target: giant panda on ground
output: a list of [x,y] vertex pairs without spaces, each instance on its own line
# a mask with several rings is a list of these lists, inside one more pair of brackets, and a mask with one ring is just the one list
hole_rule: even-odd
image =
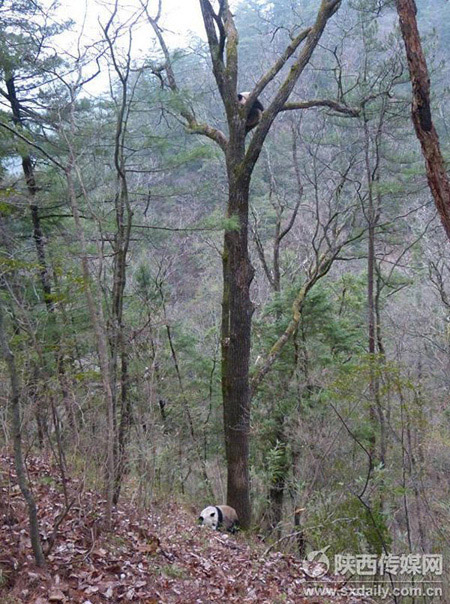
[[[264,108],[261,102],[257,98],[253,104],[248,114],[246,122],[246,133],[247,133],[257,126],[261,120]],[[245,104],[250,95],[250,92],[242,92],[238,94],[238,104],[242,106]]]
[[228,531],[234,533],[238,527],[239,522],[237,514],[234,508],[226,505],[221,505],[219,506],[208,506],[202,511],[198,519],[201,526],[206,526],[216,530],[223,528]]

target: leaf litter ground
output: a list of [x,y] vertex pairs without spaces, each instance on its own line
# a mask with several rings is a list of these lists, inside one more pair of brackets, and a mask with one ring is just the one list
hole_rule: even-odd
[[[58,469],[41,457],[27,457],[27,468],[39,512],[39,518],[44,548],[56,537],[44,570],[35,567],[29,538],[26,508],[16,481],[12,456],[6,451],[0,455],[0,604],[32,603],[46,604],[50,602],[94,604],[127,602],[180,604],[211,603],[231,603],[286,604],[369,601],[349,596],[307,597],[304,591],[312,586],[311,580],[305,572],[305,563],[295,557],[274,551],[266,553],[267,547],[256,539],[242,534],[232,535],[200,528],[196,524],[196,513],[173,502],[144,511],[138,509],[133,501],[122,501],[114,512],[112,531],[106,531],[104,525],[105,501],[100,494],[84,488],[80,479],[72,478],[66,480],[68,499],[71,505],[54,535],[54,529],[67,509]],[[321,578],[321,584],[330,588],[338,587],[344,583],[341,579],[327,575]]]

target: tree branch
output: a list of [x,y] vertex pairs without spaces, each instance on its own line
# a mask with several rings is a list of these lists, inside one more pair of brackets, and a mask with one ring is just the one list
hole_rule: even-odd
[[251,395],[253,396],[265,376],[269,371],[284,347],[299,325],[301,318],[301,313],[308,293],[318,280],[319,280],[328,273],[342,246],[339,246],[339,248],[333,252],[324,253],[319,259],[308,279],[300,289],[294,301],[292,308],[293,316],[287,327],[283,333],[273,345],[262,366],[251,381]]
[[[195,114],[184,106],[180,110],[180,114],[186,122],[186,125],[190,133],[203,135],[217,143],[225,154],[227,149],[228,139],[222,131],[207,124],[197,122]],[[164,68],[167,74],[169,88],[175,93],[180,93],[176,80],[169,51],[160,27],[158,23],[158,17],[155,19],[150,16],[146,5],[140,0],[148,20],[157,38],[164,56],[165,62]],[[205,8],[208,14],[208,18],[212,18],[211,13],[216,17],[208,0],[205,2],[210,6]],[[212,22],[212,29],[215,36],[214,24]],[[159,7],[158,14],[161,12]]]
[[[220,93],[224,102],[226,97],[225,88],[225,68],[223,58],[223,54],[225,43],[225,32],[223,28],[223,23],[221,17],[224,8],[221,6],[219,16],[216,15],[209,0],[200,0],[200,5],[202,13],[205,29],[207,36],[213,66],[213,70]],[[218,39],[215,27],[216,23],[219,30],[220,40]]]
[[37,150],[48,159],[55,165],[64,171],[65,167],[44,150],[41,146],[33,142],[13,128],[4,123],[0,121],[0,127],[1,127],[8,131],[21,140]]
[[228,97],[231,98],[233,107],[236,103],[237,99],[237,85],[238,63],[238,33],[235,25],[233,16],[230,10],[228,0],[221,0],[221,9],[220,14],[223,14],[223,21],[226,43],[226,82]]
[[165,59],[164,69],[166,72],[169,86],[172,91],[177,92],[177,85],[171,61],[170,54],[161,30],[158,23],[161,11],[161,0],[159,1],[158,8],[158,13],[156,18],[152,18],[148,12],[147,3],[144,4],[143,0],[140,1],[146,15],[147,19],[156,35]]
[[[207,124],[197,122],[194,116],[193,117],[191,113],[188,123],[188,130],[190,133],[203,135],[217,143],[224,152],[227,150],[228,140],[224,133],[220,130],[216,129],[212,127]],[[182,115],[186,118],[188,114],[186,113]]]
[[280,71],[299,46],[311,32],[311,28],[307,28],[300,33],[287,47],[284,52],[269,70],[262,76],[253,89],[248,99],[248,104],[250,108],[256,99],[266,87],[276,76]]
[[252,213],[254,220],[254,225],[251,226],[251,228],[258,255],[265,274],[272,288],[275,289],[275,283],[271,272],[267,262],[265,254],[264,247],[261,241],[258,230],[257,217],[255,212],[252,207]]
[[245,159],[245,171],[250,173],[258,158],[264,141],[275,118],[284,106],[311,57],[329,20],[339,8],[342,0],[323,0],[317,14],[316,21],[307,34],[305,43],[297,59],[291,67],[289,73],[273,99],[270,105],[263,114],[262,119],[259,125],[256,129],[253,137],[248,147]]
[[280,111],[287,111],[312,108],[317,107],[328,107],[339,113],[353,117],[358,117],[361,113],[361,107],[350,107],[346,105],[330,99],[310,99],[312,100],[293,102],[287,103],[282,107]]

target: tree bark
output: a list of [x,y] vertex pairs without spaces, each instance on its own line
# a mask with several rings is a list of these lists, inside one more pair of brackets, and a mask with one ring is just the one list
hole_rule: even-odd
[[20,391],[18,378],[14,356],[8,345],[4,328],[3,319],[3,311],[0,305],[0,348],[7,365],[9,373],[11,386],[11,397],[10,406],[14,448],[14,457],[17,480],[28,509],[31,543],[36,563],[40,567],[45,566],[45,561],[40,538],[36,504],[32,493],[28,485],[22,451],[21,421],[20,414]]
[[239,217],[239,230],[225,230],[224,240],[223,265],[222,338],[222,383],[225,443],[228,470],[227,485],[227,503],[236,509],[241,525],[245,528],[249,526],[251,521],[251,514],[249,480],[249,443],[250,409],[249,368],[253,306],[250,297],[250,287],[254,273],[248,253],[248,217],[249,183],[248,179],[235,179],[234,172],[233,150],[231,151],[229,165],[229,192],[228,215]]
[[417,137],[420,142],[426,166],[427,180],[443,225],[448,238],[450,239],[450,185],[439,143],[438,135],[433,124],[430,103],[430,79],[426,61],[422,46],[416,18],[417,8],[414,0],[396,0],[396,4],[400,22],[400,27],[405,46],[412,87],[412,118]]

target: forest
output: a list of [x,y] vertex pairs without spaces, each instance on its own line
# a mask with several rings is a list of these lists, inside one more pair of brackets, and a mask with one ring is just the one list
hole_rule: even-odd
[[[82,10],[73,0],[0,0],[0,602],[61,602],[450,602],[450,490],[450,186],[446,169],[450,154],[449,115],[450,3],[445,0],[189,0],[90,0]],[[235,509],[241,530],[234,534],[197,527],[200,511],[223,503]],[[375,559],[373,573],[349,566]],[[306,592],[313,585],[320,590],[324,581],[333,592]]]

